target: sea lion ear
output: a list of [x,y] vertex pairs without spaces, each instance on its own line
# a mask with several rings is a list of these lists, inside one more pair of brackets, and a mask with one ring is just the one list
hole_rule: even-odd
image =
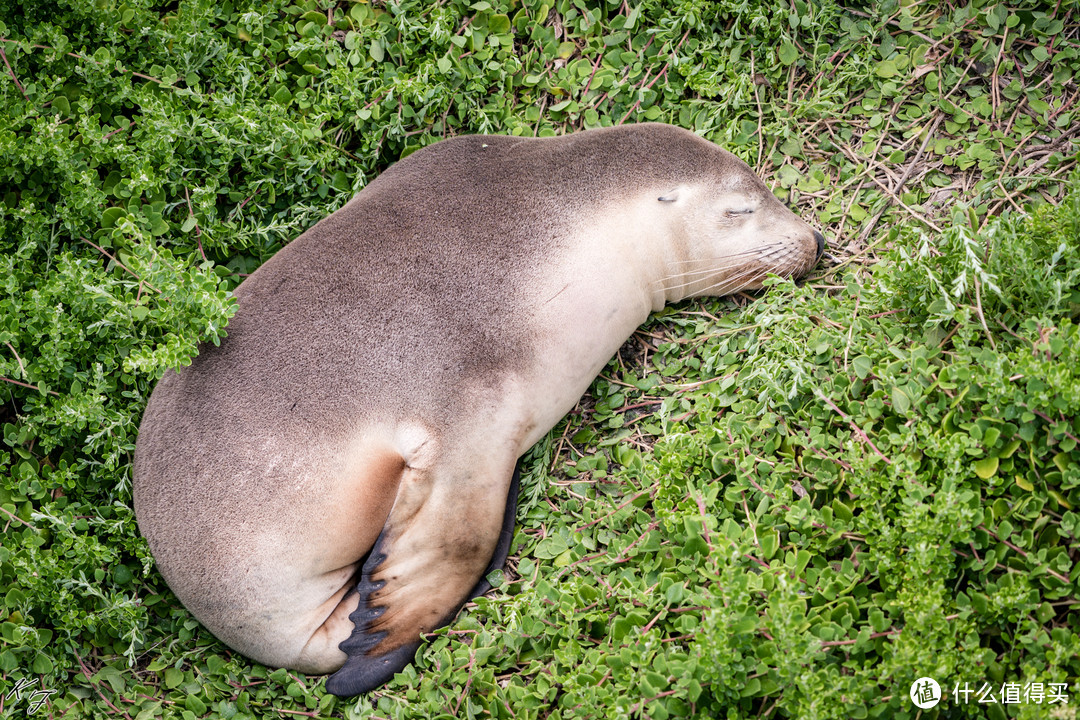
[[664,203],[669,203],[674,202],[678,200],[680,195],[680,188],[674,188],[674,189],[666,193],[658,198],[658,201]]

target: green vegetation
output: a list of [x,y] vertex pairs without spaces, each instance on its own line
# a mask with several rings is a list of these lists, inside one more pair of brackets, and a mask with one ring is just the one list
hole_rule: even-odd
[[[1059,716],[1074,717],[1080,688],[1080,177],[1074,173],[1080,149],[1080,18],[1072,2],[883,3],[849,8],[828,1],[582,0],[180,2],[0,0],[0,368],[4,443],[0,447],[0,687],[4,711],[70,718],[439,717],[564,718],[625,717],[916,718],[907,690],[918,676],[936,677],[950,697],[920,717],[1049,717],[1050,704],[954,704],[954,684],[1066,683],[1070,705]],[[528,455],[511,568],[497,590],[432,637],[411,668],[371,697],[343,701],[323,694],[321,680],[258,666],[222,647],[179,606],[156,571],[130,511],[130,458],[141,410],[156,379],[226,333],[232,287],[286,242],[339,206],[396,158],[443,137],[463,133],[549,134],[646,119],[687,126],[737,153],[775,182],[777,192],[827,233],[831,260],[801,287],[779,280],[763,297],[689,303],[664,311],[626,345],[573,414]]]

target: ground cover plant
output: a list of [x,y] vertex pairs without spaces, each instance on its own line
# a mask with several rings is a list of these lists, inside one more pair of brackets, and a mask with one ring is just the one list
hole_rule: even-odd
[[[766,3],[749,0],[492,0],[439,2],[19,2],[0,0],[0,374],[3,391],[0,502],[0,709],[13,716],[150,718],[359,717],[652,718],[1075,717],[1080,671],[1080,337],[1079,16],[1072,2]],[[284,243],[339,206],[397,158],[448,135],[482,132],[542,135],[647,119],[687,126],[745,158],[829,238],[827,262],[801,287],[781,280],[759,297],[688,303],[664,311],[630,340],[569,418],[528,454],[512,560],[497,589],[429,639],[413,666],[371,697],[343,701],[323,693],[321,680],[255,665],[219,644],[177,603],[155,570],[130,510],[131,454],[140,413],[157,377],[224,335],[234,306],[228,292]],[[907,696],[913,680],[935,677],[947,695],[937,708],[919,712]]]

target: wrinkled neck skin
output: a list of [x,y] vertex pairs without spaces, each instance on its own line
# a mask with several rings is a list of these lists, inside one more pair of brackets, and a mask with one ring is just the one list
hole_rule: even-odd
[[688,295],[677,273],[690,260],[685,220],[679,207],[657,201],[658,192],[649,192],[609,211],[583,227],[559,261],[551,264],[553,271],[542,277],[530,304],[536,309],[534,327],[537,340],[537,365],[520,384],[534,416],[525,425],[530,429],[520,446],[521,453],[545,435],[574,406],[616,351],[653,312]]

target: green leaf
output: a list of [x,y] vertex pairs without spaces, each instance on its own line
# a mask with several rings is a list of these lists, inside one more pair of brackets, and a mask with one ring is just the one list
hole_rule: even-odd
[[761,537],[762,555],[767,559],[771,559],[775,554],[779,547],[780,541],[779,534],[775,531],[771,531],[764,533]]
[[852,359],[852,366],[855,371],[857,376],[861,379],[865,379],[870,375],[872,368],[872,360],[868,357],[864,355],[859,355]]
[[173,689],[181,685],[184,679],[184,672],[176,668],[171,667],[164,670],[164,683],[167,688]]
[[379,63],[383,62],[385,55],[383,47],[381,43],[378,39],[372,39],[369,48],[369,55],[375,62]]
[[749,633],[753,632],[757,627],[759,623],[757,616],[749,616],[737,621],[730,626],[730,632],[734,635]]
[[887,60],[884,60],[876,64],[874,71],[876,76],[882,78],[890,78],[894,77],[898,74],[898,70],[895,61],[891,59]]
[[52,673],[54,666],[52,660],[46,655],[42,653],[38,653],[35,657],[31,667],[33,673],[41,675]]
[[996,457],[987,457],[974,463],[974,470],[977,476],[983,479],[988,479],[996,474],[999,466],[999,459]]
[[905,390],[899,387],[894,387],[891,396],[891,401],[895,410],[902,415],[909,415],[912,405],[911,399]]
[[561,535],[555,535],[542,540],[536,547],[533,552],[534,556],[540,559],[553,559],[567,550],[566,540]]
[[804,550],[799,550],[796,554],[794,572],[796,576],[802,575],[810,561],[812,557],[808,551]]
[[787,65],[793,64],[798,58],[798,51],[794,44],[786,40],[779,45],[779,58],[782,64]]
[[100,223],[102,228],[110,228],[114,226],[119,219],[127,215],[127,213],[125,209],[118,207],[109,207],[102,213]]
[[509,32],[511,28],[511,23],[509,17],[504,14],[497,14],[489,18],[488,23],[488,28],[491,33],[498,34],[504,34]]

